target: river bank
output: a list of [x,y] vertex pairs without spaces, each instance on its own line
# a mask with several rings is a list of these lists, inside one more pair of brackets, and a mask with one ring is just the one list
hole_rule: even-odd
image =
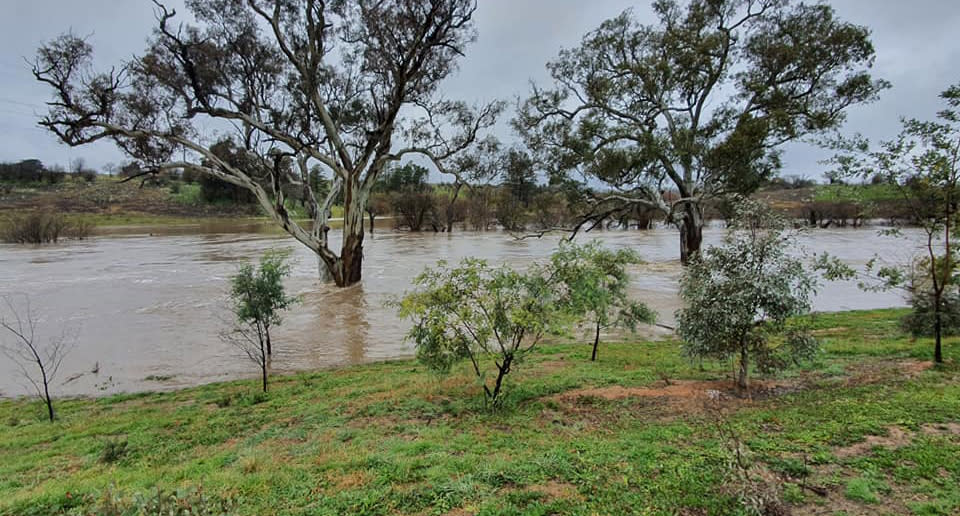
[[[464,367],[442,380],[411,360],[276,377],[267,396],[258,395],[256,380],[212,384],[173,392],[60,400],[58,423],[45,423],[41,406],[26,400],[0,400],[0,514],[114,514],[159,499],[232,514],[742,514],[741,494],[774,493],[791,514],[955,514],[960,508],[960,378],[957,339],[948,340],[944,367],[931,368],[927,340],[914,341],[898,330],[899,310],[821,314],[814,322],[825,352],[811,364],[756,382],[751,401],[731,392],[726,365],[709,363],[701,370],[682,359],[675,340],[603,344],[598,362],[589,362],[589,345],[553,345],[539,350],[511,374],[506,408],[494,415],[484,411],[478,386]],[[731,467],[735,445],[740,447],[748,467],[745,479]]]

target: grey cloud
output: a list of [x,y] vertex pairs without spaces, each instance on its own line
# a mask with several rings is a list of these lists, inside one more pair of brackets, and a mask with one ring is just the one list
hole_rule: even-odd
[[[36,157],[51,163],[65,163],[73,157],[83,157],[93,166],[122,160],[122,156],[108,144],[78,149],[67,148],[34,125],[49,92],[34,82],[22,57],[30,57],[39,44],[68,29],[78,34],[91,34],[100,65],[110,65],[140,51],[154,23],[152,4],[146,0],[10,0],[0,24],[0,128],[0,161]],[[892,82],[895,88],[884,93],[879,103],[851,109],[845,132],[859,132],[875,139],[890,138],[897,132],[899,116],[930,118],[939,107],[937,93],[960,80],[960,50],[954,33],[960,25],[960,2],[945,0],[919,0],[912,2],[880,0],[839,0],[833,3],[840,18],[871,27],[878,54],[874,72]],[[545,63],[554,58],[562,47],[575,47],[586,32],[596,27],[600,22],[632,7],[639,17],[650,17],[649,1],[633,2],[622,0],[480,0],[476,21],[480,36],[460,64],[460,72],[446,82],[444,96],[472,101],[523,96],[529,91],[529,81],[547,82]],[[786,151],[784,173],[820,177],[824,168],[816,162],[825,154],[806,145],[793,145]],[[499,132],[503,138],[512,138],[504,123]]]

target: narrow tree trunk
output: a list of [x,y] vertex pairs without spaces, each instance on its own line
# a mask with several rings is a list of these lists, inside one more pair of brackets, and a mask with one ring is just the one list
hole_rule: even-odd
[[375,215],[376,214],[372,212],[368,212],[369,220],[369,232],[371,233],[371,237],[373,237],[374,233]]
[[499,402],[499,397],[502,387],[502,383],[506,375],[509,373],[512,360],[512,354],[505,357],[503,364],[498,366],[498,374],[491,398],[492,403],[495,407]]
[[265,394],[268,390],[268,372],[267,361],[266,357],[262,357],[261,365],[262,373],[262,390]]
[[44,385],[44,399],[47,408],[49,421],[52,422],[54,421],[55,417],[52,401],[49,391],[48,385],[48,381],[44,375],[43,381]]
[[691,259],[700,251],[703,237],[703,217],[702,208],[697,203],[686,203],[683,212],[683,216],[680,225],[680,239],[681,263],[685,265],[689,264]]
[[595,338],[594,340],[591,361],[596,361],[598,351],[598,347],[600,334],[600,323],[599,318],[596,322]]
[[266,323],[264,326],[264,330],[266,341],[266,355],[271,357],[272,353],[272,347],[270,335],[269,331],[269,327]]
[[942,309],[941,307],[942,303],[941,296],[938,295],[935,301],[935,317],[934,326],[935,346],[934,363],[943,363],[942,348]]
[[448,234],[452,232],[454,221],[453,223],[454,210],[455,204],[463,185],[462,183],[457,182],[455,184],[453,193],[451,199],[446,208],[445,212],[446,219],[445,230]]

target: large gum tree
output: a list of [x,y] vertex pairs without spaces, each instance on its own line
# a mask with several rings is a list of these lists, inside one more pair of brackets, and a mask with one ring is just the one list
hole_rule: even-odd
[[701,247],[705,203],[732,193],[750,193],[778,169],[783,144],[839,127],[848,107],[872,100],[887,83],[873,79],[868,72],[875,54],[866,28],[838,20],[829,5],[792,3],[787,0],[658,0],[652,4],[656,23],[643,25],[629,9],[586,35],[578,47],[564,50],[547,66],[554,83],[546,88],[534,86],[531,96],[522,105],[514,125],[554,174],[594,187],[583,222],[596,224],[642,206],[658,210],[680,229],[680,257],[685,264]]
[[[76,146],[109,139],[152,172],[168,169],[192,169],[252,191],[260,205],[283,229],[318,255],[321,275],[344,287],[361,281],[364,208],[376,179],[390,163],[418,154],[443,170],[459,170],[457,163],[476,161],[469,155],[489,146],[480,134],[493,125],[503,106],[499,101],[477,107],[440,98],[437,86],[455,70],[457,60],[475,36],[472,20],[476,0],[186,0],[192,20],[182,22],[175,11],[155,1],[157,24],[144,53],[106,72],[93,69],[93,48],[83,39],[67,33],[39,48],[33,71],[36,78],[54,90],[48,115],[39,122],[65,143]],[[294,220],[285,207],[284,191],[302,187],[311,220],[308,225]],[[328,238],[330,207],[341,193],[344,205],[343,234],[338,252]],[[326,195],[313,191],[310,173],[319,166],[333,181]],[[244,153],[243,159],[227,159],[213,147],[227,139]]]

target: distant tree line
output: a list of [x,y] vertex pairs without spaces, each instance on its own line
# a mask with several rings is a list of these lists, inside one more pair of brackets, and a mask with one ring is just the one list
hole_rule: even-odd
[[36,183],[57,184],[63,182],[69,175],[90,182],[96,181],[97,172],[85,166],[84,159],[78,158],[71,161],[69,172],[60,165],[45,166],[40,159],[25,159],[18,162],[0,162],[0,181],[22,183]]

